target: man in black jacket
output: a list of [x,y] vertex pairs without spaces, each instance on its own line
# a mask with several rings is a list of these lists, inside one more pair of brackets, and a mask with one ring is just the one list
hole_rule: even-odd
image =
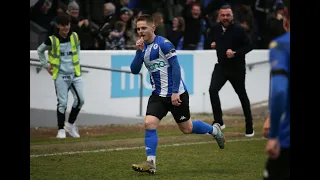
[[214,119],[214,123],[219,123],[221,126],[221,128],[225,128],[225,126],[222,117],[222,113],[220,101],[218,93],[223,86],[228,79],[240,99],[245,118],[246,125],[246,129],[245,136],[250,137],[254,136],[253,123],[251,111],[250,106],[250,102],[246,92],[245,85],[245,78],[246,70],[245,55],[252,50],[252,44],[249,39],[244,28],[238,24],[234,23],[233,17],[233,13],[229,5],[223,5],[219,11],[219,23],[213,25],[212,30],[212,42],[211,47],[216,49],[218,59],[218,63],[215,65],[214,70],[212,74],[211,82],[209,90],[212,108]]

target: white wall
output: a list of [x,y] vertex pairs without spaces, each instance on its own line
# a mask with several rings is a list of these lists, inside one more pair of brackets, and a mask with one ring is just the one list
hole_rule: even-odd
[[[85,104],[83,107],[82,112],[97,114],[129,116],[136,116],[139,112],[139,76],[137,75],[106,71],[90,69],[86,69],[90,73],[84,73],[83,77],[85,84],[84,92],[85,98]],[[214,65],[217,61],[215,50],[209,51],[178,51],[179,62],[182,68],[182,74],[190,94],[190,108],[191,112],[206,112],[211,113],[211,106],[208,91]],[[43,70],[37,75],[35,66],[30,66],[30,108],[56,110],[57,100],[55,94],[53,81],[47,72]],[[87,65],[120,69],[128,69],[136,51],[81,51],[80,57],[82,65]],[[268,99],[269,73],[269,64],[256,65],[250,72],[247,68],[246,84],[247,92],[251,103],[259,102]],[[220,92],[220,98],[223,109],[228,109],[234,107],[240,106],[240,102],[230,83],[228,81]],[[246,55],[246,64],[264,61],[268,59],[268,50],[255,50]],[[150,88],[149,77],[145,68],[143,68],[144,82],[143,115],[145,112],[148,99],[151,92]],[[30,51],[30,58],[38,58],[37,51]],[[71,92],[69,94],[69,110],[73,100]]]

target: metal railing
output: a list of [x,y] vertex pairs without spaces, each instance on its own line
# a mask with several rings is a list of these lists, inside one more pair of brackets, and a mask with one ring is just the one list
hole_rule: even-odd
[[[99,70],[110,71],[116,72],[127,73],[132,74],[132,72],[128,70],[124,70],[109,68],[100,67],[96,66],[85,65],[81,65],[81,67],[86,68]],[[139,94],[140,98],[139,99],[139,116],[142,116],[142,109],[143,91],[143,74],[141,73],[139,73],[140,77],[140,90]],[[38,64],[30,62],[31,67],[32,66],[36,66],[37,68],[37,73],[39,73],[40,72],[42,68],[40,64]],[[30,61],[37,62],[41,62],[39,61],[41,60],[37,59],[30,58]],[[89,73],[89,71],[81,70],[83,72]]]
[[[39,73],[41,73],[39,72],[43,69],[40,64],[32,63],[30,62],[30,66],[35,66],[36,68],[37,75]],[[30,61],[38,62],[41,62],[37,59],[34,59],[30,58]],[[89,71],[85,70],[82,69],[82,66],[81,68],[81,72],[84,73],[89,73]]]
[[253,63],[246,64],[246,67],[248,67],[250,71],[252,70],[254,66],[268,63],[270,61],[267,60],[265,61],[264,61]]

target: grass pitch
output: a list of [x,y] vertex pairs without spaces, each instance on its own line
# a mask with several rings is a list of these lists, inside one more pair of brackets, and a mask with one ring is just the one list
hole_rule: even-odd
[[[266,141],[262,136],[262,125],[264,121],[264,117],[255,118],[255,137],[251,138],[244,137],[244,121],[242,117],[232,117],[226,118],[225,123],[227,128],[223,130],[227,141],[224,149],[222,151],[210,135],[183,135],[179,130],[177,126],[169,115],[158,129],[159,143],[157,153],[157,171],[155,175],[150,175],[147,173],[137,173],[131,169],[131,164],[141,162],[145,160],[144,139],[144,131],[142,125],[130,126],[110,126],[88,127],[80,127],[81,139],[76,139],[69,137],[65,139],[55,139],[56,129],[48,128],[30,129],[30,178],[33,180],[39,179],[43,180],[45,179],[104,180],[153,179],[176,180],[184,179],[188,180],[195,179],[210,180],[214,179],[225,180],[254,180],[261,179],[266,159],[264,149]],[[210,123],[210,116],[202,115],[194,115]]]

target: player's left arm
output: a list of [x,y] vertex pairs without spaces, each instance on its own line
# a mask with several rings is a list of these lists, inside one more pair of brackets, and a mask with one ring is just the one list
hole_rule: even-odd
[[160,47],[165,57],[168,61],[170,65],[172,68],[172,80],[173,82],[172,93],[178,93],[181,79],[181,71],[177,56],[176,51],[174,46],[169,40],[165,40],[164,42],[160,44]]
[[279,135],[279,127],[281,118],[283,118],[285,110],[288,97],[288,87],[289,85],[288,80],[289,70],[288,57],[287,53],[283,47],[283,46],[279,45],[278,46],[276,42],[272,42],[274,47],[270,47],[270,51],[269,55],[271,67],[270,97],[269,101],[270,105],[270,126],[269,139],[277,139]]
[[241,37],[242,42],[243,42],[241,47],[233,50],[236,53],[233,55],[238,56],[243,56],[249,52],[253,49],[253,46],[251,40],[250,40],[248,35],[246,31],[243,27],[239,27],[238,31],[237,32],[239,33],[239,37]]

